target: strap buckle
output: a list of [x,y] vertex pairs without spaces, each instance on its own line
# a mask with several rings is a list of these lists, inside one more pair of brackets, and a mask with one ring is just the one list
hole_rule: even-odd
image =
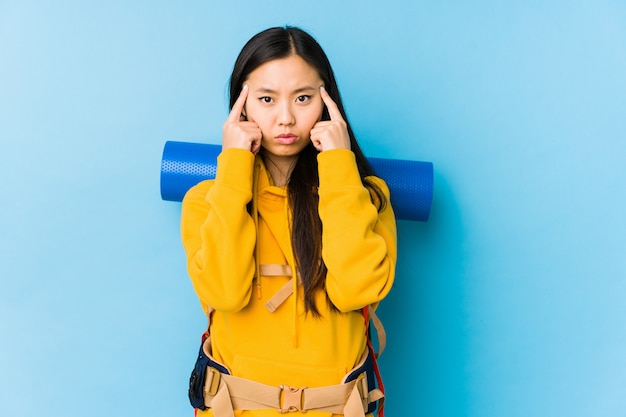
[[369,401],[369,397],[368,399],[369,394],[367,376],[366,372],[362,372],[357,378],[355,382],[357,389],[359,393],[363,408],[366,410],[368,409]]
[[205,396],[215,396],[219,388],[221,377],[221,373],[216,369],[207,365],[207,373],[205,382],[204,389]]
[[283,394],[282,409],[281,407],[278,411],[282,413],[301,411],[303,411],[303,392],[307,387],[298,388],[296,387],[281,385],[280,388]]

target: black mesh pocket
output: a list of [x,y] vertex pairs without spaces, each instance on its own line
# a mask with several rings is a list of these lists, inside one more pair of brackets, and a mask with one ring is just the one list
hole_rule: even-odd
[[190,402],[193,407],[204,411],[207,408],[204,403],[204,394],[203,396],[204,385],[206,378],[207,367],[209,364],[209,359],[203,349],[203,343],[201,343],[198,357],[190,377],[188,394]]

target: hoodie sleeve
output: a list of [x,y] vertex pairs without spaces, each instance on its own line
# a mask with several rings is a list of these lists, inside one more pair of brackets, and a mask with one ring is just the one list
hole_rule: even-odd
[[205,311],[208,305],[217,310],[228,311],[237,311],[247,305],[251,295],[254,272],[254,250],[256,239],[254,223],[246,208],[252,197],[252,190],[254,155],[249,151],[237,149],[229,149],[222,152],[217,159],[217,170],[215,180],[204,181],[189,190],[183,199],[181,217],[181,234],[183,246],[186,253],[188,272],[196,292]]
[[397,251],[395,217],[389,201],[389,191],[387,185],[379,178],[369,177],[382,191],[388,200],[385,208],[379,213],[371,198],[370,193],[363,185],[359,175],[354,153],[348,150],[330,150],[318,154],[318,162],[320,182],[319,187],[319,214],[323,225],[322,240],[322,255],[328,269],[326,288],[329,298],[339,310],[345,312],[359,309],[370,304],[375,304],[383,299],[391,289],[394,280]]

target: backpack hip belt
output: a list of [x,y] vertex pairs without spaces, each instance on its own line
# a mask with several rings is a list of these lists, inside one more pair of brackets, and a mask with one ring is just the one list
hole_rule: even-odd
[[294,387],[285,385],[273,386],[251,380],[230,375],[225,367],[214,360],[210,354],[210,337],[206,337],[202,345],[202,350],[208,361],[203,386],[203,409],[212,407],[215,417],[234,417],[234,410],[254,410],[275,408],[282,413],[313,410],[345,415],[347,417],[363,417],[374,410],[376,401],[384,399],[384,394],[378,389],[369,390],[369,387],[374,385],[372,363],[370,349],[366,350],[359,364],[343,378],[342,383],[335,385],[311,388],[303,387]]

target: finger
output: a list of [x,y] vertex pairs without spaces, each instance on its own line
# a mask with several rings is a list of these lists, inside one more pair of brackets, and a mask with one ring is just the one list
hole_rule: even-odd
[[322,145],[321,142],[317,141],[312,141],[312,143],[315,149],[320,152],[324,152],[322,151],[324,150]]
[[238,98],[234,104],[228,117],[226,122],[239,122],[243,111],[248,94],[248,86],[244,85],[240,94]]
[[251,146],[251,152],[255,154],[256,155],[259,151],[261,147],[260,140],[256,141],[254,141]]
[[334,121],[337,120],[343,120],[343,117],[336,104],[332,99],[323,86],[320,87],[321,95],[324,103],[325,103],[329,113],[330,118]]

